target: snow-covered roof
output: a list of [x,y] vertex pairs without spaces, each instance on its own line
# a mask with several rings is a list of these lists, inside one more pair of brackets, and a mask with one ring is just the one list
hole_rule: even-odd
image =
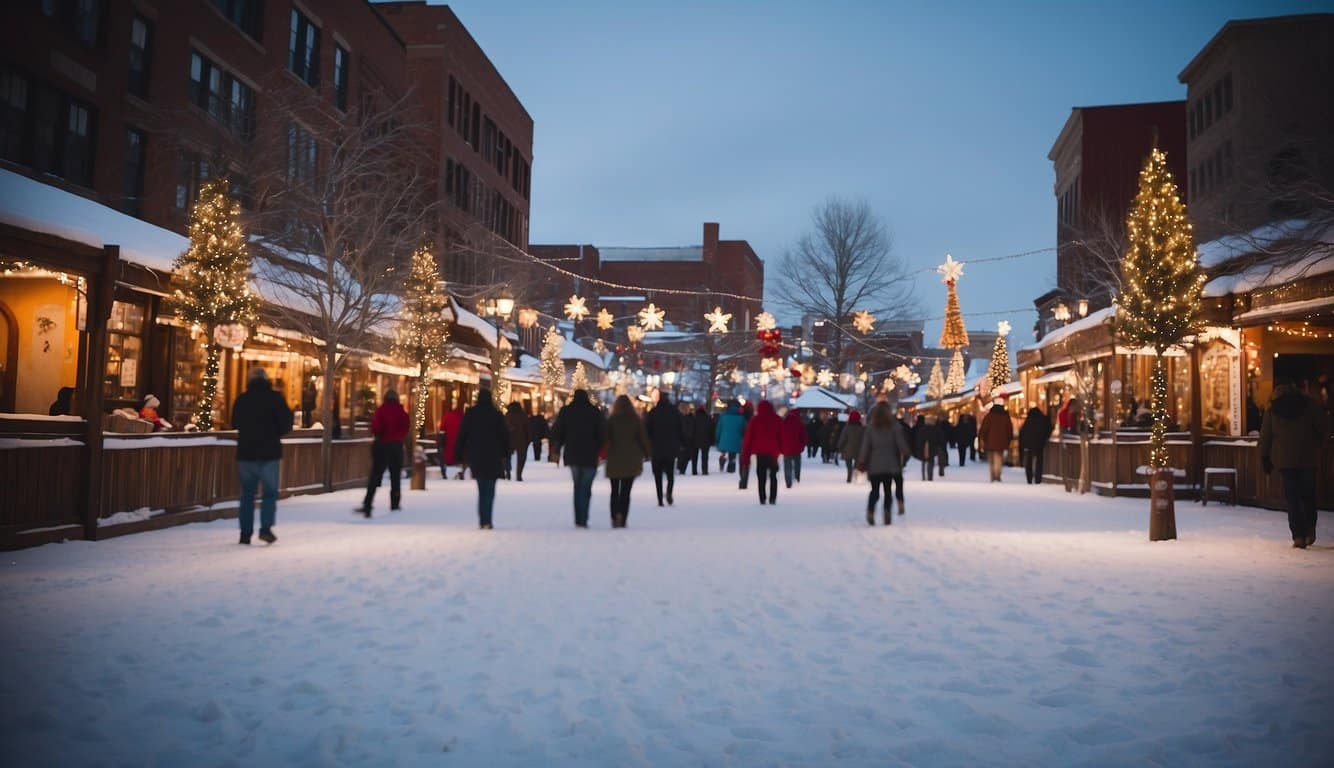
[[821,387],[808,387],[797,397],[790,402],[790,407],[801,409],[811,409],[842,410],[852,407],[849,403],[833,393]]
[[560,357],[564,360],[581,361],[602,370],[605,366],[603,359],[594,352],[578,344],[561,334],[564,341]]
[[493,348],[499,344],[499,336],[496,326],[463,307],[452,295],[450,301],[451,307],[455,315],[455,323],[478,333],[488,345]]
[[[1245,255],[1281,246],[1285,241],[1310,239],[1310,223],[1304,220],[1288,220],[1263,225],[1245,233],[1227,235],[1198,245],[1197,250],[1198,259],[1201,266],[1207,269],[1219,266],[1234,258]],[[1330,242],[1329,238],[1334,238],[1334,231],[1329,231],[1321,239],[1325,242]]]
[[683,262],[698,262],[703,261],[703,246],[685,246],[683,247],[615,247],[599,248],[599,257],[602,262],[649,261],[668,262],[674,261]]
[[1034,351],[1043,349],[1081,331],[1091,329],[1108,322],[1115,316],[1115,306],[1111,306],[1092,313],[1086,317],[1057,329],[1049,333],[1036,343],[1023,347],[1020,351]]
[[619,295],[603,296],[599,295],[597,299],[601,302],[642,302],[646,301],[646,297],[641,295]]
[[7,170],[0,169],[0,222],[32,231],[46,233],[96,248],[106,245],[119,245],[121,259],[158,271],[171,272],[174,259],[188,248],[188,239],[176,233],[117,211],[95,201]]
[[1315,248],[1304,257],[1285,264],[1258,263],[1235,274],[1219,276],[1207,282],[1201,294],[1208,299],[1233,294],[1245,293],[1260,288],[1280,285],[1334,271],[1334,244]]

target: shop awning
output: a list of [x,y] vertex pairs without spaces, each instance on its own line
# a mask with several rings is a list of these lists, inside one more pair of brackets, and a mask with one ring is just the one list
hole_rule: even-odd
[[790,407],[800,409],[829,410],[845,410],[852,407],[851,405],[832,393],[820,387],[809,387],[790,402]]

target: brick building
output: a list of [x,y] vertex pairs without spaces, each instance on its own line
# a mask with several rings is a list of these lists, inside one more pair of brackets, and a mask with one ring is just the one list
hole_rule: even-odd
[[534,123],[530,115],[487,56],[447,5],[428,5],[422,0],[376,3],[374,7],[406,42],[408,78],[433,134],[427,139],[433,151],[440,199],[447,201],[437,239],[444,247],[444,268],[453,292],[470,299],[488,286],[504,280],[504,272],[513,265],[493,256],[527,249],[529,222]]
[[[627,286],[655,286],[658,290],[644,291],[618,288],[578,279],[539,267],[533,268],[542,279],[534,281],[530,301],[542,311],[559,316],[564,304],[573,293],[585,297],[593,313],[604,307],[619,319],[629,319],[650,302],[666,310],[666,321],[683,329],[708,327],[703,317],[717,305],[732,316],[732,330],[753,328],[753,318],[762,311],[764,265],[746,240],[721,240],[719,224],[708,222],[703,224],[703,242],[699,245],[676,247],[599,247],[591,245],[534,245],[529,249],[534,257],[584,277]],[[676,294],[670,291],[710,292],[723,291],[737,296]]]
[[1118,262],[1126,214],[1137,190],[1138,175],[1151,148],[1156,145],[1167,153],[1169,167],[1182,188],[1186,186],[1185,101],[1165,102],[1073,108],[1047,158],[1053,162],[1055,177],[1054,191],[1057,203],[1057,289],[1035,300],[1039,313],[1039,336],[1060,325],[1052,310],[1062,303],[1074,314],[1081,299],[1087,302],[1086,313],[1110,305],[1113,270]]

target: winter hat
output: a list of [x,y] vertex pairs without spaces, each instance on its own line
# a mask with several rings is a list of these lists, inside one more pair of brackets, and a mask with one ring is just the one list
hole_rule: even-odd
[[393,389],[388,389],[383,397],[386,402],[398,402],[399,398],[398,393]]
[[158,398],[152,394],[148,394],[145,399],[145,407],[155,409],[159,407],[160,403]]
[[854,410],[849,413],[848,419],[850,423],[860,423],[861,419],[859,412]]

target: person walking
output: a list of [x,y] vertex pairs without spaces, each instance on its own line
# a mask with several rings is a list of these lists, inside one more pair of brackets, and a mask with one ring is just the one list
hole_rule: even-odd
[[1077,398],[1071,397],[1063,405],[1058,412],[1058,423],[1061,433],[1066,434],[1073,434],[1078,430],[1080,418],[1079,415],[1080,405]]
[[[667,476],[671,477],[675,454],[659,459],[657,444],[651,445],[651,437],[647,434],[645,421],[638,416],[628,396],[620,394],[614,402],[606,426],[607,439],[605,473],[611,484],[610,511],[612,528],[626,528],[632,488],[635,478],[642,474],[644,461],[652,456],[660,506],[662,506],[662,488],[659,473],[660,462],[665,463]],[[676,420],[677,413],[668,402],[666,413]],[[667,399],[665,394],[654,411],[658,410]],[[668,498],[670,504],[671,488],[669,479]]]
[[846,482],[851,484],[856,461],[860,451],[865,428],[861,423],[860,414],[854,410],[848,415],[848,421],[840,432],[837,452],[842,458],[846,466]]
[[371,518],[374,496],[381,483],[384,472],[388,470],[390,477],[390,510],[400,509],[402,468],[404,455],[404,442],[410,430],[410,417],[400,403],[397,391],[390,389],[385,392],[383,401],[373,414],[370,429],[374,439],[371,446],[372,467],[363,504],[354,511]]
[[974,444],[977,436],[977,424],[976,417],[969,411],[965,411],[959,418],[954,431],[954,439],[958,454],[958,463],[960,467],[965,466],[965,461],[970,453],[975,461],[976,457]]
[[753,455],[755,463],[758,491],[761,504],[776,504],[778,459],[781,452],[782,422],[777,415],[772,404],[764,399],[757,406],[756,413],[747,426],[743,437],[742,454],[743,464],[749,464]]
[[442,477],[448,479],[448,467],[458,464],[459,468],[455,478],[462,481],[467,464],[459,456],[457,449],[457,439],[464,413],[464,409],[461,399],[455,408],[443,414],[439,426],[439,434],[438,438]]
[[[696,452],[700,471],[707,476],[709,472],[709,453],[714,441],[714,432],[713,421],[705,407],[701,405],[695,409],[693,417],[694,421],[693,446]],[[691,475],[696,473],[695,465],[692,461]]]
[[956,437],[956,429],[947,416],[943,416],[938,423],[942,433],[942,445],[943,449],[939,454],[939,474],[943,480],[945,476],[945,470],[949,464],[950,448],[955,445]]
[[527,451],[529,443],[528,429],[529,419],[525,410],[519,402],[513,400],[507,407],[505,417],[506,425],[509,431],[513,463],[513,479],[517,482],[521,482],[524,468],[527,458]]
[[806,435],[805,441],[806,445],[806,458],[810,460],[814,458],[819,448],[819,432],[821,425],[818,415],[812,413],[809,418],[805,423]]
[[1294,548],[1305,548],[1315,543],[1317,520],[1317,481],[1316,474],[1321,446],[1328,429],[1325,413],[1315,400],[1296,388],[1290,379],[1276,377],[1269,409],[1263,414],[1259,444],[1262,466],[1266,473],[1279,472],[1288,509],[1288,520]]
[[684,476],[687,467],[692,467],[692,474],[697,474],[697,453],[694,447],[694,437],[695,423],[692,409],[688,403],[678,402],[677,413],[681,429],[682,440],[676,464],[677,473]]
[[1026,483],[1031,484],[1042,484],[1045,447],[1053,430],[1053,422],[1035,405],[1029,411],[1019,431],[1019,444],[1025,471]]
[[587,528],[592,487],[599,461],[599,454],[606,441],[606,422],[601,412],[592,404],[587,390],[579,389],[574,391],[571,402],[560,409],[551,433],[552,437],[562,452],[565,464],[570,470],[573,483],[574,522],[577,528]]
[[806,448],[807,429],[798,410],[794,408],[788,410],[783,419],[783,426],[781,446],[782,462],[785,487],[790,489],[794,482],[800,482],[802,455]]
[[942,434],[936,422],[938,417],[933,413],[928,413],[924,417],[920,416],[913,430],[914,438],[915,455],[921,462],[921,480],[933,482],[937,456],[940,451],[944,450]]
[[504,417],[494,403],[491,390],[481,388],[477,393],[476,403],[464,413],[459,427],[456,448],[459,458],[470,470],[478,489],[478,511],[479,529],[491,530],[493,526],[493,510],[497,480],[503,475],[510,451],[510,434]]
[[536,462],[541,460],[542,441],[549,436],[549,428],[547,420],[537,407],[533,407],[533,413],[528,420],[528,437],[532,444],[533,460]]
[[[684,439],[682,418],[666,393],[660,393],[659,400],[642,421],[651,447],[652,469],[659,508],[664,504],[664,478],[666,482],[666,504],[672,505],[676,462],[681,455]],[[633,408],[626,397],[627,407]],[[617,514],[613,506],[613,518]],[[636,472],[629,479],[640,474]],[[610,447],[608,460],[610,464]],[[608,470],[608,477],[612,476]]]
[[259,538],[272,545],[277,539],[272,530],[276,521],[276,509],[282,448],[280,438],[292,430],[295,416],[279,392],[274,391],[264,367],[254,367],[247,374],[246,391],[236,398],[231,412],[231,424],[238,434],[236,455],[240,488],[238,515],[240,530],[240,544],[249,546],[254,526],[254,499],[257,489],[262,486]]
[[897,503],[898,515],[904,515],[905,509],[902,467],[912,451],[899,421],[895,419],[888,405],[881,403],[873,407],[869,415],[869,425],[862,437],[857,461],[858,467],[867,474],[871,489],[868,497],[866,515],[868,525],[875,525],[874,511],[882,488],[884,492],[883,519],[884,525],[892,524],[890,505],[891,487]]
[[1002,401],[997,398],[979,427],[979,439],[982,449],[986,452],[989,464],[991,482],[1000,482],[1005,453],[1009,448],[1014,435],[1013,425]]
[[838,422],[835,416],[826,413],[817,434],[820,449],[822,463],[830,463],[835,443],[835,433],[838,427]]
[[731,473],[736,471],[737,456],[741,451],[746,425],[739,402],[734,399],[729,401],[718,421],[716,432],[716,442],[720,455],[720,462],[726,456],[726,472]]

